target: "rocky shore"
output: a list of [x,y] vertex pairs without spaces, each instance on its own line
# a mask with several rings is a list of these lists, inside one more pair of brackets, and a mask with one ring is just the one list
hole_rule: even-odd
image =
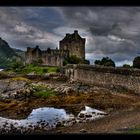
[[[106,87],[85,84],[75,81],[69,81],[64,75],[57,73],[58,74],[52,73],[44,76],[32,75],[33,74],[27,75],[8,75],[7,79],[1,76],[0,81],[0,117],[0,134],[10,134],[8,133],[17,134],[31,134],[36,133],[40,134],[49,133],[57,133],[58,128],[65,128],[67,125],[67,128],[87,124],[89,119],[94,124],[94,119],[96,115],[98,116],[99,114],[86,114],[83,110],[85,106],[89,106],[96,109],[101,110],[105,112],[109,115],[116,112],[120,112],[124,110],[135,109],[140,107],[139,96],[133,95],[126,91],[120,91],[120,89],[110,89]],[[64,109],[68,114],[72,113],[71,120],[65,121],[59,121],[53,126],[51,126],[51,130],[48,122],[44,120],[39,120],[35,123],[31,122],[27,119],[31,112],[35,109],[43,108],[44,107],[52,107],[60,109]],[[48,94],[47,96],[36,96],[43,93]],[[80,126],[78,132],[85,133]],[[106,117],[105,113],[103,116]],[[47,92],[52,91],[54,92]]]
[[31,77],[28,75],[22,75],[25,77],[18,76],[14,77],[10,76],[13,78],[1,79],[0,82],[0,100],[8,99],[8,98],[12,99],[25,98],[32,95],[33,92],[35,92],[35,90],[34,86],[40,86],[45,87],[56,92],[60,95],[72,95],[72,93],[85,93],[83,94],[95,93],[99,91],[100,90],[102,90],[106,92],[110,90],[107,89],[102,87],[92,86],[80,83],[80,82],[73,81],[73,82],[67,80],[65,79],[67,78],[60,74],[61,75],[55,74],[48,74],[43,77],[39,78],[35,75]]

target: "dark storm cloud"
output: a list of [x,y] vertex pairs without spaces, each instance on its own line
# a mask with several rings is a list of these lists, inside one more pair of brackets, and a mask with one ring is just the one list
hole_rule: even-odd
[[127,61],[132,61],[134,57],[138,55],[138,52],[140,52],[140,7],[78,7],[69,8],[65,7],[58,8],[59,9],[65,20],[68,23],[69,27],[76,27],[80,29],[84,29],[87,39],[87,46],[86,50],[88,58],[94,59],[95,58],[99,58],[105,56],[109,56],[117,62]]
[[[0,7],[0,27],[1,37],[6,40],[7,40],[12,47],[20,48],[25,50],[27,46],[33,47],[36,45],[41,45],[39,46],[43,49],[45,49],[48,47],[55,48],[58,44],[58,42],[61,38],[57,35],[51,32],[54,27],[56,28],[61,22],[61,18],[58,19],[57,16],[56,19],[60,22],[55,22],[55,17],[58,14],[55,12],[51,11],[51,9],[47,8],[48,9],[41,7],[42,8],[32,7],[33,8],[25,7],[20,8],[18,7]],[[46,11],[46,16],[45,14]],[[53,15],[53,19],[52,17]]]
[[48,47],[53,48],[58,47],[59,42],[65,35],[68,32],[72,33],[76,29],[78,30],[80,35],[86,38],[86,57],[91,60],[92,63],[96,59],[100,59],[103,57],[108,56],[114,60],[119,65],[125,63],[131,63],[134,57],[140,53],[140,7],[0,7],[0,29],[1,37],[7,41],[12,47],[21,48],[25,50],[27,46],[28,47],[33,47],[38,44],[42,49],[46,49]]

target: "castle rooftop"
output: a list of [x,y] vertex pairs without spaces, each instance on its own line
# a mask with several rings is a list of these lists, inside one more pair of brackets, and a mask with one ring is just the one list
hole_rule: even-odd
[[78,30],[74,30],[74,33],[70,34],[71,33],[66,33],[66,36],[60,41],[68,41],[69,42],[78,40],[85,39],[83,38],[78,34]]

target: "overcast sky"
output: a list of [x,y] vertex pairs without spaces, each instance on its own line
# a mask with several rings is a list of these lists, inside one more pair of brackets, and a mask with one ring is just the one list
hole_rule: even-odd
[[26,50],[26,47],[33,47],[39,45],[41,49],[54,48],[59,47],[59,41],[64,37],[66,33],[73,33],[74,30],[78,30],[80,35],[86,39],[86,59],[89,59],[92,65],[96,59],[100,59],[107,56],[114,60],[117,66],[123,65],[124,63],[131,64],[133,60],[136,56],[140,55],[140,7],[0,7],[0,37],[7,41],[11,47]]

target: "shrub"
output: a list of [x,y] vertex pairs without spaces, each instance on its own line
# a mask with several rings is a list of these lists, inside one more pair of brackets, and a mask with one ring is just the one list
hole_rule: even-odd
[[34,85],[32,86],[35,91],[33,94],[34,95],[38,97],[43,97],[54,96],[55,95],[55,91],[48,89],[48,87],[44,85]]
[[56,71],[57,73],[60,72],[60,68],[57,68]]
[[95,62],[93,62],[97,65],[99,65],[108,66],[115,67],[115,65],[114,61],[107,57],[103,57],[102,60],[95,60]]
[[48,69],[44,68],[42,72],[45,73],[49,72],[48,71]]
[[123,68],[131,68],[131,66],[127,64],[125,64],[124,63]]
[[11,68],[16,70],[17,69],[23,68],[24,66],[23,62],[19,61],[17,61],[11,64]]
[[76,57],[78,56],[73,55],[69,57],[64,60],[63,63],[64,66],[68,64],[89,64],[89,61],[88,60],[84,60],[80,58]]
[[94,64],[95,63],[97,65],[101,65],[101,61],[99,60],[95,60]]
[[134,58],[133,63],[133,67],[136,68],[140,68],[140,56],[138,56]]
[[83,64],[90,64],[90,61],[89,60],[85,60],[84,59]]
[[65,59],[63,62],[63,64],[64,66],[70,63]]

